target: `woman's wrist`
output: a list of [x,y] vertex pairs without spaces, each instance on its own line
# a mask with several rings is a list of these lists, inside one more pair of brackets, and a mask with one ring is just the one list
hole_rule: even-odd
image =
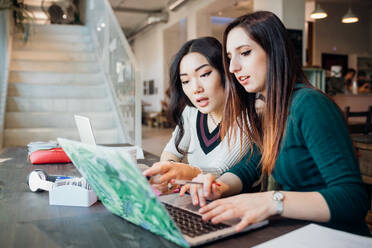
[[224,197],[229,195],[228,193],[230,189],[230,188],[229,184],[225,183],[221,180],[217,179],[216,182],[216,183],[220,185],[219,188],[220,194],[221,192],[221,197]]
[[178,175],[180,179],[181,178],[187,180],[191,180],[195,177],[199,175],[201,172],[202,171],[198,168],[189,164],[179,163],[177,164],[182,167],[179,168],[179,170],[180,174]]
[[265,192],[265,193],[267,197],[268,207],[268,215],[271,216],[272,216],[276,215],[277,211],[277,207],[275,202],[274,201],[272,196],[274,191],[269,191]]
[[224,197],[241,193],[243,187],[239,177],[232,173],[226,172],[228,173],[225,173],[219,177],[218,181],[222,182],[222,184],[226,185],[223,190],[223,195]]
[[283,207],[284,195],[282,191],[269,191],[264,193],[268,194],[267,195],[268,199],[268,211],[270,216],[277,215],[281,215],[283,211]]
[[189,165],[192,167],[193,171],[193,177],[191,179],[197,176],[201,173],[203,172],[198,168],[194,166]]

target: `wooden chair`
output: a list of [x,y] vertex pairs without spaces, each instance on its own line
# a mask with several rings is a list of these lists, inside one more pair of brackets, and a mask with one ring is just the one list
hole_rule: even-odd
[[[372,117],[372,106],[369,106],[368,111],[356,112],[351,112],[350,110],[350,106],[346,106],[345,109],[345,117],[349,127],[350,132],[353,133],[362,133],[367,134],[372,131],[372,125],[371,121]],[[367,119],[366,120],[365,124],[361,123],[350,123],[349,119],[354,117],[358,117],[356,118],[364,117]]]

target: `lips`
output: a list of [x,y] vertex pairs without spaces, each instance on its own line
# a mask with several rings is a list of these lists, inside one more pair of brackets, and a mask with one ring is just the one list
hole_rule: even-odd
[[251,77],[249,76],[239,76],[237,77],[239,82],[243,85],[247,85],[248,83],[248,79]]
[[206,107],[209,103],[209,98],[205,97],[200,97],[202,98],[198,98],[197,97],[196,102],[199,107]]

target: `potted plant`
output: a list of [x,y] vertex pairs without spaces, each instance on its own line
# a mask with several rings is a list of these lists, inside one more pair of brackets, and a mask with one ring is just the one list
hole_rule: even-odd
[[30,30],[30,23],[33,19],[32,12],[28,11],[22,0],[0,0],[0,11],[3,10],[9,10],[12,12],[15,26],[17,30],[21,31],[23,34],[23,42],[27,42],[29,36]]

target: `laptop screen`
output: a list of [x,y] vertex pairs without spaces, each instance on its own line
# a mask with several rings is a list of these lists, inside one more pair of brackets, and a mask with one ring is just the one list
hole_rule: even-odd
[[78,130],[79,135],[82,142],[95,145],[96,144],[95,139],[90,122],[89,118],[83,116],[75,115],[74,116],[75,120]]
[[129,154],[112,148],[92,145],[60,138],[57,140],[81,174],[88,182],[106,208],[113,213],[129,221],[184,247],[189,246],[161,203],[160,202],[148,182],[134,162]]

